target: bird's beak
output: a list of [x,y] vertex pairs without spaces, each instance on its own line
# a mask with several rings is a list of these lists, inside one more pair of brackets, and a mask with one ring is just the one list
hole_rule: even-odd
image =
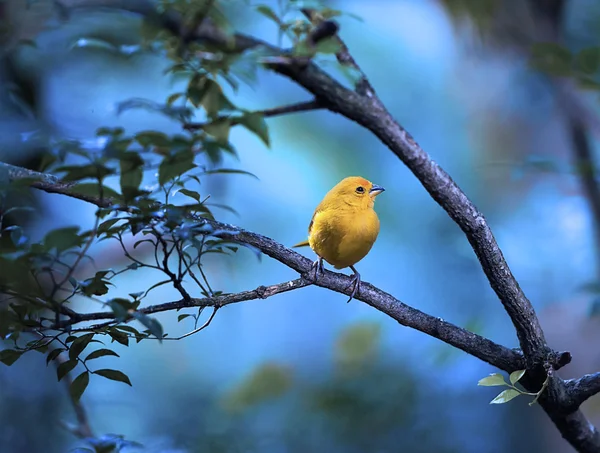
[[382,186],[376,185],[374,184],[370,190],[369,192],[370,196],[375,197],[380,194],[380,193],[385,191],[385,190]]

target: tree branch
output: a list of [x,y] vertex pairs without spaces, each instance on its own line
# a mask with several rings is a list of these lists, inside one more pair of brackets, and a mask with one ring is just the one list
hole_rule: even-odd
[[572,404],[574,407],[578,407],[585,401],[596,394],[600,393],[600,372],[591,374],[587,374],[577,379],[565,380],[565,386],[572,399]]
[[[363,281],[360,292],[355,298],[364,302],[394,319],[403,325],[418,330],[466,352],[500,369],[511,372],[525,367],[521,352],[507,348],[441,319],[422,312],[403,303],[389,294]],[[267,237],[241,229],[235,226],[204,218],[201,220],[211,227],[212,231],[208,230],[205,234],[252,246],[302,275],[301,279],[231,295],[200,299],[181,300],[148,307],[139,311],[149,314],[181,308],[206,306],[219,307],[230,304],[254,299],[265,298],[278,293],[300,288],[313,283],[308,277],[313,263],[307,258]],[[351,292],[352,278],[344,274],[325,271],[324,275],[320,276],[315,285],[347,295]],[[70,312],[70,320],[60,321],[56,328],[65,327],[72,324],[103,319],[114,319],[114,313],[104,312],[85,314]],[[59,193],[103,207],[110,207],[114,201],[108,199],[101,199],[88,196],[79,196],[70,188],[62,192],[60,186],[49,189],[53,193]],[[28,180],[42,174],[28,170],[13,171],[9,169],[9,175],[24,175]],[[48,187],[40,188],[32,183],[32,187],[45,191]],[[0,169],[8,165],[0,162]]]
[[[321,109],[324,108],[315,100],[305,102],[287,105],[254,112],[260,114],[266,118],[284,115],[286,114],[303,112]],[[208,123],[188,123],[183,126],[187,130],[196,130],[205,127]],[[240,118],[233,117],[231,121],[231,126],[237,125],[241,122]]]

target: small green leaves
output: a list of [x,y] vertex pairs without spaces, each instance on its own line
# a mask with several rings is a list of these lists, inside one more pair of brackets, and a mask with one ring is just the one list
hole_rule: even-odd
[[494,373],[480,380],[477,385],[482,386],[494,386],[507,385],[507,384],[502,375],[498,373]]
[[20,358],[23,353],[23,351],[19,351],[11,349],[5,349],[1,351],[0,352],[0,362],[4,363],[5,365],[10,366],[14,363]]
[[513,399],[521,394],[522,393],[517,390],[513,389],[508,389],[503,391],[490,402],[490,404],[502,404],[507,402]]
[[494,373],[482,379],[478,383],[479,386],[506,386],[510,388],[503,391],[494,398],[489,404],[502,404],[511,400],[520,395],[529,395],[535,397],[533,401],[529,403],[530,406],[535,404],[547,386],[550,378],[550,374],[548,374],[540,390],[536,393],[526,392],[521,390],[514,385],[522,379],[527,370],[516,370],[511,373],[509,377],[510,383],[507,383],[502,375],[498,373]]
[[89,383],[89,371],[84,371],[78,376],[74,379],[69,388],[70,394],[72,399],[76,402],[80,399],[83,393],[87,387]]
[[122,372],[117,370],[109,369],[101,369],[93,372],[93,373],[108,379],[116,381],[122,382],[132,387],[132,385],[128,376]]

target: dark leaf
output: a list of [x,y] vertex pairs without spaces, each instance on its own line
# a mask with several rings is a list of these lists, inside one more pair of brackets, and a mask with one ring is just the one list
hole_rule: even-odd
[[4,363],[5,365],[10,366],[14,363],[20,358],[23,353],[23,351],[19,351],[11,349],[5,349],[1,351],[0,352],[0,362]]
[[114,329],[111,329],[108,333],[111,338],[115,341],[123,345],[128,346],[129,342],[129,337],[127,334]]
[[87,361],[95,359],[106,356],[114,356],[119,357],[119,355],[115,352],[109,349],[102,348],[94,351],[89,354],[85,359],[85,361]]
[[75,360],[88,345],[93,338],[95,333],[89,333],[80,336],[75,340],[74,340],[69,349],[68,355],[71,360]]
[[125,200],[130,200],[139,193],[139,185],[141,184],[143,176],[143,168],[144,162],[140,155],[136,152],[126,152],[121,154],[120,163],[120,169],[121,173],[120,180],[121,191]]
[[78,402],[89,383],[89,371],[85,371],[75,378],[71,384],[69,389],[71,397],[75,402]]
[[48,365],[50,362],[51,361],[56,359],[60,354],[61,353],[67,349],[63,348],[56,348],[49,352],[46,358],[46,364]]
[[68,373],[74,369],[77,365],[78,361],[76,360],[68,360],[68,361],[61,363],[57,368],[57,376],[59,381]]
[[179,322],[188,317],[194,316],[190,314],[182,314],[177,316],[179,317],[177,318],[178,322]]
[[44,244],[48,252],[55,248],[59,253],[73,247],[80,247],[83,243],[83,238],[78,234],[80,227],[67,227],[50,231],[44,238]]
[[161,163],[159,169],[159,184],[164,185],[169,181],[178,177],[184,173],[196,167],[194,163],[194,155],[191,149],[189,149],[166,156]]
[[127,384],[130,386],[132,385],[128,376],[121,372],[121,371],[109,369],[102,369],[94,371],[94,374],[96,374],[111,380],[122,382]]

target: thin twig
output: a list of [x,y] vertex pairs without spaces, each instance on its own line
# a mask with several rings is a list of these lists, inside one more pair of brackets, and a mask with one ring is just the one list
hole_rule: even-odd
[[[296,113],[321,109],[323,108],[317,101],[312,100],[305,102],[292,104],[254,112],[262,115],[263,117],[268,118],[292,113]],[[201,129],[211,123],[205,122],[201,123],[188,123],[183,126],[185,130],[194,130]],[[243,118],[237,117],[231,117],[231,126],[239,125],[243,123]],[[228,118],[230,118],[226,116],[217,118],[217,121]]]

